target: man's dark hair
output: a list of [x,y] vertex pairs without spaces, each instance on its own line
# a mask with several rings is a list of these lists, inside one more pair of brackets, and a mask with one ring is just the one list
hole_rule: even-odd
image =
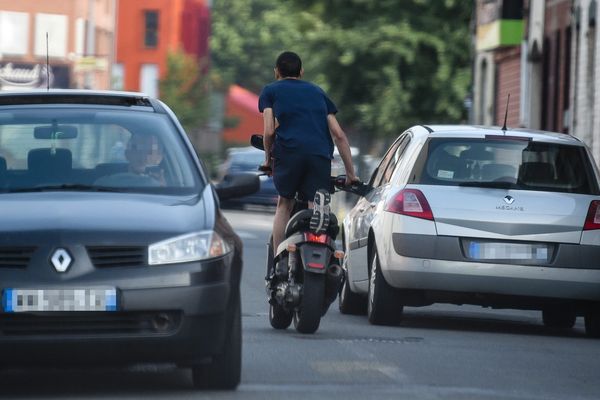
[[302,63],[300,58],[295,52],[286,51],[279,55],[276,61],[276,66],[282,78],[289,77],[299,77],[302,67]]

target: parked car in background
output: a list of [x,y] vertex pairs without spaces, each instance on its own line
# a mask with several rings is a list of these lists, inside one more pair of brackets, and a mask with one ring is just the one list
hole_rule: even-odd
[[489,307],[542,310],[543,324],[549,327],[569,329],[573,327],[577,316],[584,316],[587,335],[600,338],[600,195],[598,171],[589,151],[583,143],[569,135],[519,129],[506,130],[466,126],[415,126],[403,133],[390,147],[370,180],[371,191],[349,212],[343,223],[343,239],[346,255],[343,263],[348,275],[340,296],[340,310],[345,313],[367,313],[370,322],[376,324],[395,324],[401,321],[404,306],[426,306],[434,303],[473,304]]
[[2,296],[0,315],[0,349],[3,367],[77,364],[173,363],[192,369],[195,387],[233,389],[239,384],[241,367],[241,317],[240,310],[241,242],[219,210],[218,201],[258,190],[258,179],[252,174],[230,174],[221,185],[213,186],[174,113],[162,102],[138,93],[55,90],[0,94],[0,277]]
[[226,158],[222,166],[220,175],[224,176],[228,174],[244,172],[260,175],[260,189],[256,192],[246,196],[235,198],[222,202],[223,208],[242,208],[248,205],[255,205],[273,207],[277,206],[278,194],[275,188],[272,177],[260,174],[257,168],[264,163],[264,152],[250,146],[247,147],[234,147],[228,149]]

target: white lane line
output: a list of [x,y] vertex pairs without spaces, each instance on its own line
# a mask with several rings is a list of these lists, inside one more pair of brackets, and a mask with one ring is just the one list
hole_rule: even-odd
[[316,371],[323,375],[329,375],[333,374],[346,375],[357,373],[373,371],[378,372],[397,383],[408,383],[408,378],[405,374],[401,373],[399,368],[393,365],[370,361],[356,360],[352,361],[320,361],[311,363],[311,367]]
[[238,230],[236,232],[241,239],[258,239],[258,236],[246,231],[242,231]]

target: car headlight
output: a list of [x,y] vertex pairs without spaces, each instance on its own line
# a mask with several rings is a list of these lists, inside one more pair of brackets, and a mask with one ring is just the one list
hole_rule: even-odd
[[226,242],[215,231],[202,231],[172,238],[153,244],[149,246],[149,265],[156,265],[189,262],[213,258],[225,255],[231,251],[231,246]]

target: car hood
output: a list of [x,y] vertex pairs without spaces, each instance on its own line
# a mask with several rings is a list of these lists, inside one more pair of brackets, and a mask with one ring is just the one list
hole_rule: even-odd
[[70,235],[79,242],[93,242],[146,243],[181,234],[213,228],[215,213],[212,191],[208,187],[202,195],[180,196],[172,196],[124,193],[55,192],[44,192],[5,194],[0,195],[0,244],[25,240],[29,242],[35,238],[44,241],[49,238],[69,240]]

